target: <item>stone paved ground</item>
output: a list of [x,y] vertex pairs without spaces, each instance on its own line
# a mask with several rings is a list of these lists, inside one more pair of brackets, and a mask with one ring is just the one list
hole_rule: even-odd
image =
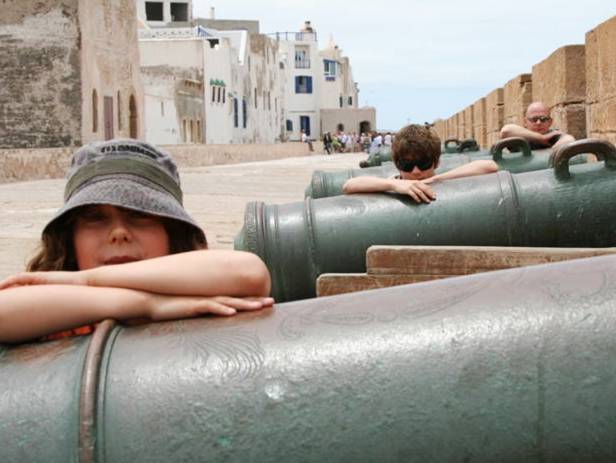
[[[234,237],[243,225],[243,215],[246,202],[258,200],[268,203],[284,203],[302,200],[313,170],[317,169],[332,170],[357,167],[359,161],[365,158],[366,154],[318,155],[252,163],[183,169],[181,175],[185,197],[185,207],[205,229],[211,248],[232,248]],[[38,241],[41,229],[61,204],[64,181],[59,179],[5,184],[0,184],[0,246],[3,254],[0,263],[0,278],[22,270]]]

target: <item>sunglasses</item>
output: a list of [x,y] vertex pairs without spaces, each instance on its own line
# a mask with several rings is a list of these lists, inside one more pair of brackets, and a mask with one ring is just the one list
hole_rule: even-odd
[[551,120],[551,117],[547,116],[532,116],[534,117],[529,117],[527,118],[529,122],[535,123],[539,122],[543,123],[548,122]]
[[434,163],[432,159],[422,159],[417,161],[402,159],[397,159],[395,165],[400,171],[409,172],[413,171],[415,167],[422,171],[426,170],[432,167]]

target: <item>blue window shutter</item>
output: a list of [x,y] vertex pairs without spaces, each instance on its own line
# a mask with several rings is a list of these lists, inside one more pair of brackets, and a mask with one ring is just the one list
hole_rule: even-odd
[[300,76],[296,76],[295,79],[295,91],[296,93],[300,93]]
[[312,77],[308,76],[307,78],[306,76],[307,82],[307,93],[311,94],[312,92]]

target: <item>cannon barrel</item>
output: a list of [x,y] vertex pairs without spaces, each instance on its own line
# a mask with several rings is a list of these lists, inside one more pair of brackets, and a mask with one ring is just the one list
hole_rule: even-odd
[[274,309],[230,318],[199,319],[127,328],[104,322],[92,336],[0,349],[0,417],[0,461],[7,463],[36,461],[122,463],[187,461],[332,462],[363,461],[480,462],[616,462],[616,336],[616,257],[606,256],[278,305]]
[[[616,149],[611,143],[597,140],[569,144],[556,153],[557,168],[518,174],[501,171],[493,174],[449,180],[432,184],[438,199],[429,204],[416,204],[408,196],[391,194],[361,194],[314,199],[306,198],[303,202],[275,205],[253,202],[247,204],[243,228],[236,237],[235,248],[255,253],[264,260],[273,277],[273,295],[279,302],[312,297],[316,294],[315,280],[322,273],[365,272],[365,253],[370,245],[457,245],[482,246],[604,247],[616,245],[616,209],[612,203],[616,191]],[[568,159],[582,152],[593,152],[606,162],[572,165],[570,176]]]
[[[436,173],[442,173],[472,161],[493,159],[498,165],[500,170],[506,170],[513,173],[527,172],[549,168],[552,164],[553,151],[549,149],[531,151],[530,147],[524,138],[513,137],[499,141],[494,145],[489,152],[483,151],[472,153],[442,155]],[[317,170],[313,172],[310,185],[305,190],[305,197],[321,198],[344,194],[342,188],[348,179],[360,176],[366,176],[389,177],[397,173],[396,167],[390,162],[385,162],[378,166],[361,169],[352,169],[337,171],[325,171]],[[585,156],[571,159],[570,164],[576,164],[585,163],[587,160]],[[503,149],[518,149],[521,151],[503,155]]]

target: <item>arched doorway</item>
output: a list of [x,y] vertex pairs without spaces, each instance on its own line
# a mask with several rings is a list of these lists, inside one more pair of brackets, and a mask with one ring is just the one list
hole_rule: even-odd
[[138,118],[136,101],[134,95],[131,95],[129,101],[129,134],[130,138],[134,138],[134,139],[138,138]]
[[340,123],[338,124],[337,125],[337,131],[340,132],[344,132],[344,124]]
[[371,125],[369,121],[363,121],[361,122],[360,123],[360,128],[359,132],[362,133],[368,133],[372,131]]

